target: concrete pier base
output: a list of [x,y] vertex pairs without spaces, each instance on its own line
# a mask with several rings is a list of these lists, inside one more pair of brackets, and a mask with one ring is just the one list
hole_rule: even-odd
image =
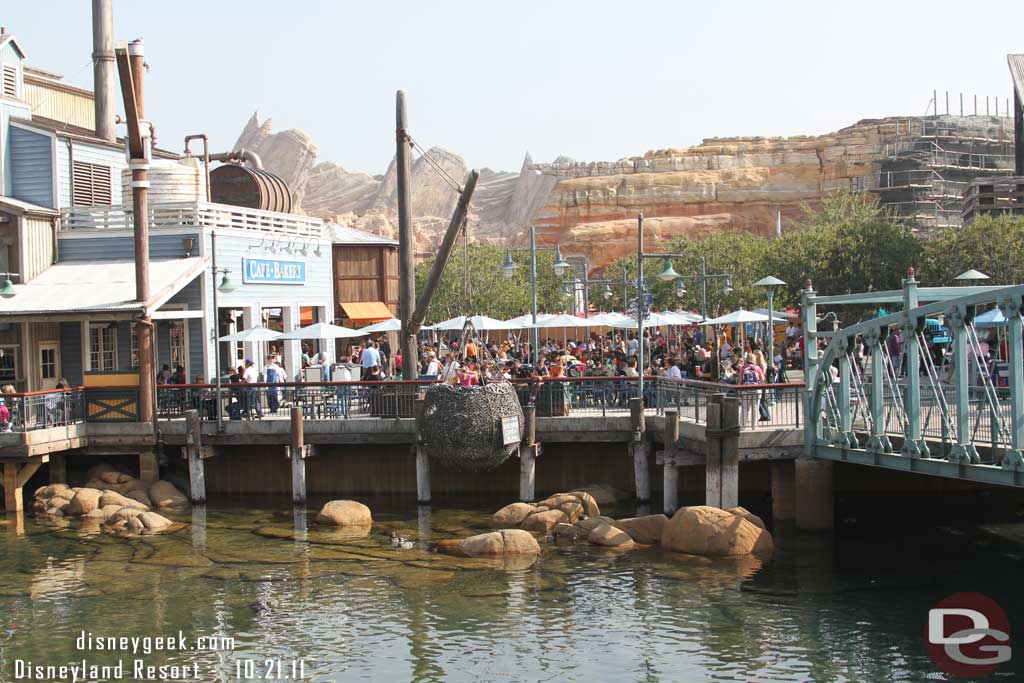
[[780,521],[793,521],[796,517],[796,495],[795,474],[793,462],[789,461],[777,461],[771,463],[771,482],[772,514],[774,519]]
[[678,467],[674,465],[665,464],[663,468],[663,486],[664,514],[670,517],[675,513],[678,508]]
[[155,483],[159,478],[159,466],[156,454],[153,449],[145,449],[139,453],[139,479],[144,482],[149,483]]
[[292,500],[295,505],[301,505],[305,504],[307,495],[305,447],[298,453],[290,453],[292,481]]
[[834,519],[833,463],[830,461],[805,458],[800,458],[795,461],[795,517],[797,530],[826,531],[834,528]]
[[707,425],[706,430],[707,438],[705,476],[705,505],[726,509],[738,506],[739,482],[739,399],[727,397],[723,394],[715,394],[709,400],[706,410]]
[[192,547],[197,550],[205,550],[207,541],[207,526],[206,528],[207,514],[206,507],[203,503],[199,505],[193,505],[191,511],[191,521]]
[[415,453],[416,467],[417,497],[417,503],[421,505],[431,505],[430,465],[429,456],[425,449],[418,444],[414,449]]

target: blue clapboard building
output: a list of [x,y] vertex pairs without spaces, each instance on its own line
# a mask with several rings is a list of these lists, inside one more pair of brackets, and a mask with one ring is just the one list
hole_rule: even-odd
[[[150,300],[136,301],[132,210],[124,141],[98,138],[93,93],[64,84],[60,76],[26,66],[24,50],[12,34],[0,32],[0,285],[10,282],[0,293],[0,385],[13,384],[20,392],[53,388],[62,377],[73,386],[111,376],[114,385],[136,370],[138,362],[133,320],[148,312],[155,324],[157,367],[179,368],[187,380],[214,378],[214,338],[261,324],[284,330],[337,318],[331,226],[318,219],[226,201],[210,202],[210,171],[199,158],[155,149],[150,170]],[[290,378],[299,377],[301,342],[221,344],[222,372],[250,358],[259,364],[269,352],[281,357]],[[257,167],[237,164],[240,177],[271,178]],[[333,357],[333,345],[325,340],[310,340],[311,351],[323,348]],[[218,311],[213,310],[214,285],[222,286],[225,276],[232,286],[218,289]],[[366,234],[369,242],[392,242]]]

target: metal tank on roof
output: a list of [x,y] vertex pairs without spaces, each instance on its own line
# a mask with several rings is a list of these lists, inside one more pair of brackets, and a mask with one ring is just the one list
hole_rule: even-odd
[[293,206],[291,194],[285,182],[279,176],[263,169],[232,163],[225,163],[210,171],[210,193],[212,202],[282,213],[291,213]]

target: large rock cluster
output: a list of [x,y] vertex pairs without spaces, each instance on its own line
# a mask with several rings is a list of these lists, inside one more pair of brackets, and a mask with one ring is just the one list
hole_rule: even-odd
[[492,515],[489,523],[492,528],[504,529],[517,527],[527,531],[550,533],[556,525],[564,523],[573,524],[585,516],[595,517],[600,515],[600,509],[592,495],[584,491],[575,491],[567,493],[558,493],[535,504],[525,503],[514,503],[504,507]]
[[151,509],[180,509],[188,506],[188,498],[171,483],[164,480],[148,483],[120,471],[106,463],[95,466],[88,471],[86,486],[70,487],[64,484],[52,484],[35,490],[33,508],[38,515],[53,518],[75,518],[100,524],[107,530],[134,533],[155,533],[172,527],[174,523]]

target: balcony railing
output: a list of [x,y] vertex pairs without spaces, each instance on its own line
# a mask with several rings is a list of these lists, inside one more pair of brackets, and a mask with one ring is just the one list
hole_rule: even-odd
[[[283,234],[313,238],[320,238],[324,228],[323,220],[317,218],[207,202],[177,202],[154,204],[149,207],[149,225],[151,229],[202,227],[218,229],[229,228],[264,233]],[[118,206],[67,207],[61,211],[61,230],[130,230],[134,227],[132,209]]]

